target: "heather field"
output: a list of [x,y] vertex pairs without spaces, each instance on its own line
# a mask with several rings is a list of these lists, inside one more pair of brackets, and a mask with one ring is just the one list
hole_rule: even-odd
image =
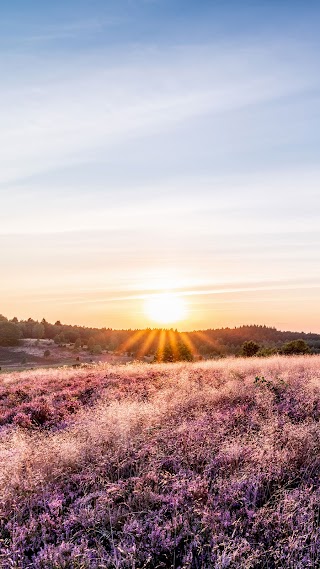
[[5,569],[181,568],[284,568],[320,568],[320,356],[276,357],[267,359],[230,359],[208,362],[176,364],[135,364],[118,366],[104,365],[81,369],[40,370],[0,375],[0,566]]

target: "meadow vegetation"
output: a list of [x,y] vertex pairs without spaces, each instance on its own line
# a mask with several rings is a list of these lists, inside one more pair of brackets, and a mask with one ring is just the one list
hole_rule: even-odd
[[137,364],[122,366],[101,365],[87,369],[40,370],[1,375],[0,510],[0,566],[7,569],[185,568],[284,568],[301,569],[320,567],[320,431],[320,361],[318,356],[276,356],[271,358],[228,359],[193,363]]

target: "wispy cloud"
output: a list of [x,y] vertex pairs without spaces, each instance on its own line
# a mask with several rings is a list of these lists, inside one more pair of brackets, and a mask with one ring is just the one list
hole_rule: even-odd
[[[235,293],[252,293],[270,291],[297,291],[320,290],[320,284],[318,280],[305,280],[294,279],[290,280],[263,282],[253,282],[249,284],[243,283],[236,284],[234,283],[225,284],[222,286],[214,286],[190,290],[178,288],[170,291],[174,293],[178,296],[187,297],[206,296],[204,297],[217,296],[231,296],[231,303],[235,298]],[[143,291],[139,294],[136,293],[119,295],[119,293],[111,290],[106,297],[105,292],[94,291],[95,299],[92,298],[93,290],[90,289],[87,295],[76,297],[72,292],[72,297],[66,298],[66,294],[50,298],[58,302],[69,305],[76,304],[100,304],[119,302],[138,300],[146,300],[150,298],[157,297],[163,293],[161,289],[157,291],[151,290]],[[48,302],[48,296],[43,294],[43,297],[38,298],[38,302]],[[223,302],[229,302],[230,300],[224,298]]]
[[[8,75],[1,96],[0,118],[2,125],[0,143],[2,149],[0,181],[5,181],[88,159],[99,149],[112,147],[132,138],[154,134],[165,129],[173,129],[177,124],[201,116],[273,100],[310,88],[315,79],[302,69],[297,74],[294,68],[275,61],[274,54],[268,59],[268,49],[255,52],[243,50],[216,54],[215,46],[206,46],[194,50],[180,48],[165,53],[151,52],[114,63],[107,58],[98,62],[75,60],[61,61],[48,63],[35,58],[30,60],[21,80]],[[11,67],[14,73],[14,61]],[[34,64],[39,72],[34,71]]]
[[[124,16],[121,17],[114,15],[113,16],[96,18],[88,18],[80,20],[74,20],[66,21],[54,24],[38,24],[32,23],[28,26],[21,27],[18,34],[16,30],[9,34],[2,34],[1,42],[9,51],[13,46],[16,51],[23,47],[28,50],[49,44],[56,44],[57,40],[80,40],[85,41],[93,35],[100,34],[108,30],[119,26],[125,22]],[[6,21],[6,30],[11,28],[14,30],[17,28],[17,21],[12,22]]]
[[[46,42],[99,35],[108,26],[117,26],[117,20],[94,19],[29,29],[21,39],[31,44],[23,53],[7,50],[0,63],[2,86],[0,93],[0,199],[1,296],[14,311],[28,299],[28,308],[36,317],[52,299],[52,313],[57,315],[63,304],[65,318],[75,322],[80,312],[86,322],[106,323],[106,312],[112,316],[111,326],[118,322],[119,304],[124,303],[123,319],[128,327],[135,325],[135,314],[157,280],[152,274],[163,276],[172,270],[181,275],[175,288],[185,295],[196,317],[191,322],[202,326],[206,316],[204,305],[219,312],[224,303],[230,312],[228,323],[240,322],[252,317],[250,299],[260,298],[260,314],[272,319],[263,306],[264,299],[274,298],[274,317],[281,303],[291,299],[291,308],[299,296],[308,293],[315,299],[320,275],[318,260],[319,240],[318,218],[320,171],[316,161],[319,138],[317,127],[319,81],[315,56],[309,45],[288,38],[240,39],[229,38],[208,44],[171,45],[167,42],[113,45],[79,50],[42,50]],[[232,320],[233,303],[244,306]]]
[[[211,176],[192,178],[165,178],[161,181],[155,180],[147,184],[129,183],[96,189],[76,180],[71,187],[50,185],[46,186],[42,180],[36,184],[29,181],[19,185],[13,184],[0,190],[5,206],[0,212],[0,235],[58,235],[100,231],[107,235],[127,235],[134,232],[137,240],[148,231],[154,236],[153,244],[160,240],[164,247],[175,235],[177,240],[181,234],[188,247],[223,235],[225,241],[234,236],[245,236],[254,233],[258,237],[289,235],[298,237],[318,230],[318,220],[320,169],[293,168],[289,171],[282,170],[238,175]],[[36,218],[36,223],[30,224],[31,216]],[[165,224],[166,231],[164,236],[161,230]]]

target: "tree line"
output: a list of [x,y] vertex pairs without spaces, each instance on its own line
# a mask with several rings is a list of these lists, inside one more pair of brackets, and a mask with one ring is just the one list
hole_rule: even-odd
[[[54,324],[50,323],[44,318],[40,321],[29,318],[25,320],[19,320],[15,317],[10,320],[4,316],[0,315],[0,346],[16,346],[24,339],[28,338],[53,340],[58,345],[73,344],[76,349],[80,349],[84,346],[93,352],[100,353],[103,349],[115,352],[128,352],[133,356],[149,354],[155,355],[156,359],[160,359],[160,346],[166,361],[173,361],[177,359],[191,359],[191,354],[196,354],[201,357],[221,357],[234,354],[247,356],[254,355],[264,356],[276,353],[291,353],[293,349],[298,353],[320,353],[320,334],[285,331],[280,331],[275,328],[261,325],[249,325],[232,328],[210,329],[206,330],[181,333],[176,330],[151,329],[137,330],[115,330],[111,328],[96,328],[64,324],[58,320]],[[297,342],[287,347],[289,342]]]

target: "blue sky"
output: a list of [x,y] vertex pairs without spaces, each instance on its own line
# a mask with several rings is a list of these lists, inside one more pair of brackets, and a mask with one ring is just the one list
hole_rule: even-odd
[[320,6],[318,2],[250,1],[197,2],[171,0],[32,2],[12,1],[0,9],[0,118],[1,124],[0,213],[1,311],[9,316],[46,318],[88,324],[131,327],[151,325],[144,311],[144,298],[151,292],[171,289],[183,292],[188,303],[188,315],[180,329],[202,328],[265,322],[279,327],[319,331],[320,303],[319,233],[320,177],[318,154],[320,139],[319,119],[320,109],[319,41]]

